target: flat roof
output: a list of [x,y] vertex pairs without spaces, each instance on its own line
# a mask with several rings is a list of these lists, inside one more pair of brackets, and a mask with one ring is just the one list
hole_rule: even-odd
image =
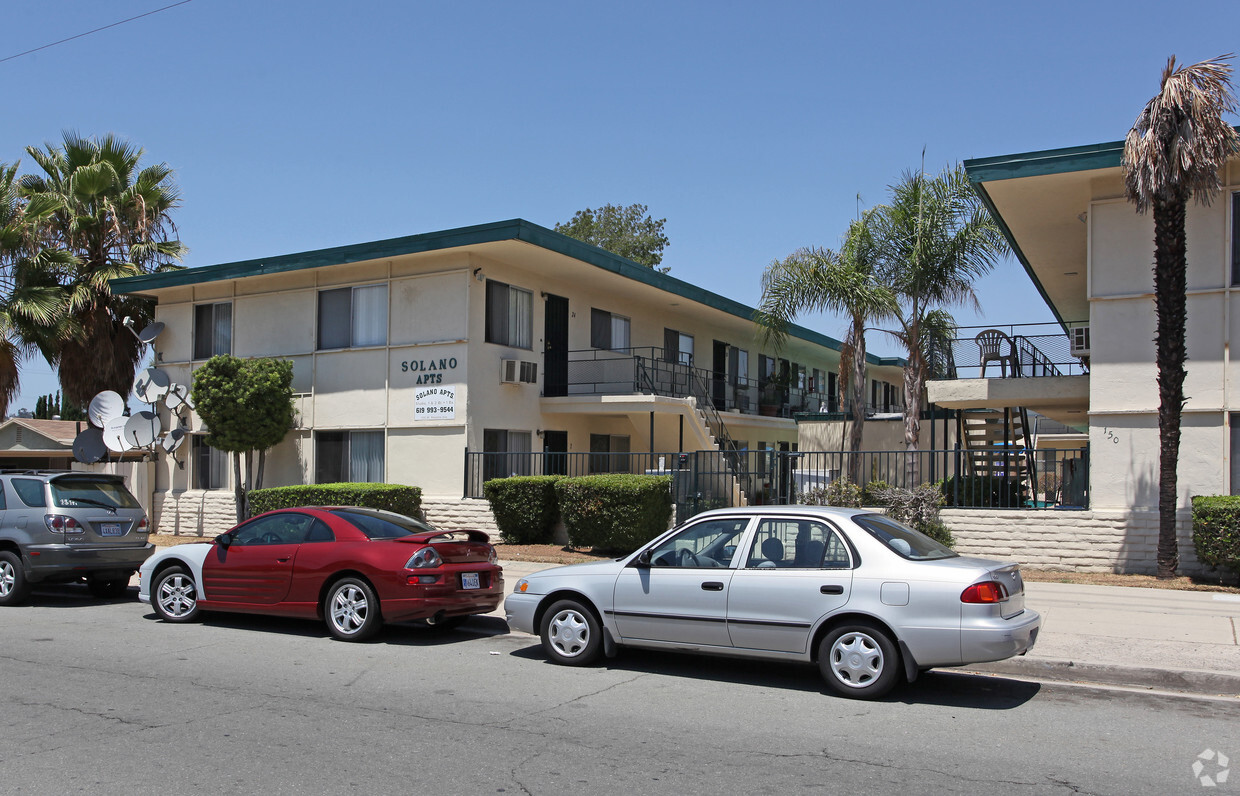
[[[220,264],[171,270],[151,274],[110,280],[110,285],[117,293],[138,294],[161,289],[330,266],[509,240],[521,241],[577,260],[747,320],[753,320],[754,308],[565,235],[520,218],[344,246]],[[793,323],[788,329],[791,336],[838,351],[842,349],[842,343],[836,339]],[[904,366],[906,360],[896,357],[882,358],[867,354],[867,363],[879,366]]]

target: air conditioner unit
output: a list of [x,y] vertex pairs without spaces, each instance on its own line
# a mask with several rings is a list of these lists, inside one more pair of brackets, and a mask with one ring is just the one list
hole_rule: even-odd
[[1073,357],[1087,357],[1091,355],[1090,342],[1090,326],[1080,326],[1069,329],[1070,335],[1070,352]]
[[537,383],[537,363],[513,359],[502,359],[501,364],[501,384]]

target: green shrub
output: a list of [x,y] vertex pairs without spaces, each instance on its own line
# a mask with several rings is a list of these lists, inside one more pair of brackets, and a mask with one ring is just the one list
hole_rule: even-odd
[[955,540],[950,528],[939,520],[934,521],[922,524],[916,527],[917,530],[933,539],[946,547],[953,548],[955,544]]
[[360,506],[385,510],[413,517],[421,517],[421,488],[394,484],[366,483],[333,483],[329,484],[301,485],[258,489],[248,492],[248,501],[253,515],[276,509],[304,506]]
[[881,500],[880,495],[887,490],[891,489],[891,485],[884,480],[875,479],[866,483],[862,490],[861,500],[863,506],[875,506],[884,505]]
[[613,474],[560,479],[554,484],[560,510],[572,546],[629,553],[667,529],[672,515],[671,477],[667,476]]
[[815,504],[843,507],[858,508],[862,505],[862,488],[843,477],[834,480],[823,490],[814,490],[823,492],[821,496],[815,496],[825,502]]
[[1240,573],[1240,496],[1202,496],[1192,498],[1193,527],[1192,536],[1198,559],[1214,567],[1223,567]]
[[555,525],[559,518],[555,484],[562,476],[519,476],[488,480],[483,485],[483,492],[490,505],[503,541],[512,544],[538,544],[551,542]]
[[941,489],[944,499],[944,505],[964,507],[1008,508],[1019,508],[1022,504],[1022,492],[1018,479],[976,475],[950,476],[943,480]]

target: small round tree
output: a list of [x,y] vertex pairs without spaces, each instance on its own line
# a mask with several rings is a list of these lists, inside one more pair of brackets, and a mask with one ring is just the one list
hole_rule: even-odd
[[[233,454],[234,482],[238,523],[249,517],[247,494],[250,490],[262,487],[266,451],[283,440],[293,425],[294,411],[292,392],[293,365],[291,361],[268,358],[244,359],[229,355],[216,355],[196,370],[191,394],[198,414],[208,430],[205,442],[212,447]],[[245,464],[242,480],[242,458]]]

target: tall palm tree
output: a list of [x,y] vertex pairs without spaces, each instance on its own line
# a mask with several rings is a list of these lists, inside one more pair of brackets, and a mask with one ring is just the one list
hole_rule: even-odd
[[19,388],[19,368],[23,352],[8,317],[8,299],[12,294],[12,277],[18,262],[23,256],[26,242],[23,230],[23,210],[15,174],[19,164],[0,164],[0,417],[6,416],[9,404],[15,396]]
[[932,351],[941,350],[955,327],[947,308],[963,305],[979,306],[972,286],[976,279],[990,271],[997,259],[1008,253],[1008,246],[1000,230],[971,187],[963,168],[956,167],[931,178],[922,171],[905,173],[898,184],[890,187],[890,202],[875,208],[872,230],[880,278],[897,296],[896,328],[891,331],[907,351],[907,363],[904,369],[904,418],[908,484],[920,482],[920,465],[916,452],[919,444],[921,412],[926,383],[931,371]]
[[1190,196],[1206,206],[1222,186],[1220,175],[1228,156],[1240,150],[1237,132],[1222,119],[1224,113],[1236,112],[1236,99],[1230,84],[1231,54],[1177,69],[1174,55],[1169,59],[1162,75],[1160,92],[1147,103],[1127,135],[1122,162],[1127,197],[1141,214],[1153,208],[1154,236],[1154,285],[1157,325],[1155,343],[1160,403],[1158,412],[1160,437],[1158,578],[1173,578],[1178,566],[1176,519],[1178,480],[1177,469],[1186,356],[1185,337],[1186,311],[1186,209]]
[[[94,140],[67,131],[62,146],[28,147],[27,151],[43,173],[24,176],[20,180],[26,223],[34,243],[34,257],[16,274],[13,294],[9,301],[9,317],[23,339],[36,347],[58,369],[65,400],[83,406],[98,392],[109,388],[127,396],[144,347],[122,323],[130,315],[139,329],[154,317],[151,302],[133,297],[112,295],[108,282],[112,279],[172,269],[186,250],[176,235],[169,212],[178,205],[179,194],[166,163],[139,168],[142,150],[110,134]],[[48,314],[45,307],[50,297],[55,297],[56,311]]]
[[[762,297],[755,316],[763,343],[779,349],[786,338],[788,325],[803,312],[829,311],[843,313],[849,320],[839,365],[840,391],[848,395],[852,418],[848,449],[854,453],[861,449],[865,413],[864,394],[866,379],[866,327],[872,321],[891,316],[897,309],[894,294],[876,281],[873,243],[868,226],[869,212],[852,222],[839,251],[817,248],[805,248],[768,266],[762,277]],[[860,458],[853,455],[850,459],[850,481],[859,482]]]

